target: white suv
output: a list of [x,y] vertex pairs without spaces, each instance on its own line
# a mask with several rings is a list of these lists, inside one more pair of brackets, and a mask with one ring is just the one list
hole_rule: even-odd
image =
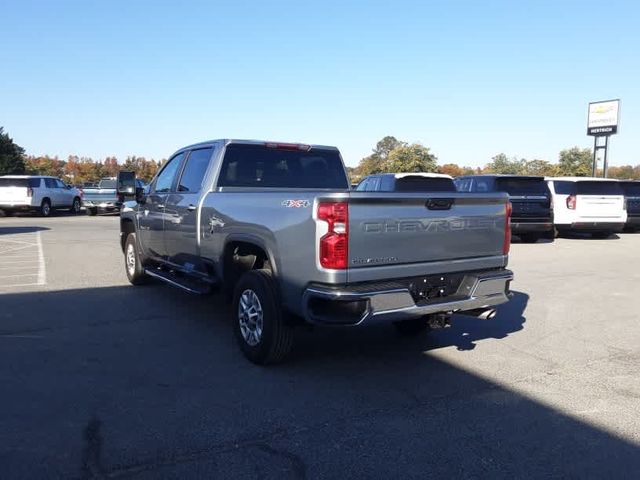
[[554,222],[556,230],[560,233],[571,231],[579,231],[590,232],[595,238],[606,238],[614,232],[621,232],[627,219],[627,214],[624,193],[620,184],[617,180],[587,177],[553,177],[547,179],[550,191],[552,195],[554,211]]
[[10,176],[0,176],[0,208],[7,216],[16,211],[36,211],[42,216],[49,216],[54,209],[67,209],[76,214],[80,212],[81,207],[82,191],[67,185],[58,178],[45,176],[23,176],[14,175]]

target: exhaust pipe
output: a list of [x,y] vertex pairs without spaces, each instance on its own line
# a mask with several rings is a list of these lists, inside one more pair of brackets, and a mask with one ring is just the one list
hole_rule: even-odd
[[492,320],[496,315],[498,311],[494,308],[486,308],[482,309],[478,309],[460,312],[465,315],[473,316],[483,320]]

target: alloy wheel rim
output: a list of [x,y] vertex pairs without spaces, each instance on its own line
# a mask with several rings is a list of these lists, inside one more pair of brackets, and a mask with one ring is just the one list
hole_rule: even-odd
[[253,290],[247,289],[241,294],[238,309],[238,318],[240,331],[245,341],[251,346],[256,346],[261,340],[264,323],[262,306],[258,297]]
[[50,207],[48,203],[45,203],[43,206],[43,212],[46,216],[47,215],[50,213]]
[[76,214],[80,209],[80,202],[78,200],[74,200],[73,209]]
[[135,253],[134,249],[133,244],[129,244],[127,248],[127,253],[126,257],[127,267],[129,274],[132,275],[135,273],[136,262],[135,257]]

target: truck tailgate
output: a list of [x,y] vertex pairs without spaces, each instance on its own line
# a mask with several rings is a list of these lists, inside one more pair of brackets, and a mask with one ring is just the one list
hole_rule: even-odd
[[[505,236],[507,193],[478,194],[458,193],[389,193],[351,192],[349,205],[349,281],[359,281],[368,278],[361,271],[383,266],[390,277],[407,273],[432,270],[422,268],[406,270],[408,265],[424,266],[431,263],[439,265],[436,273],[473,268],[470,260],[493,257],[496,267],[504,266],[503,251]],[[391,268],[401,265],[405,268]]]

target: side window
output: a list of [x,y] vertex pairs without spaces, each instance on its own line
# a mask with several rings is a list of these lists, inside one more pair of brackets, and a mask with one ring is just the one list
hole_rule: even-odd
[[59,188],[66,188],[66,185],[61,181],[57,179],[55,179],[56,187]]
[[569,195],[573,194],[575,190],[575,186],[574,182],[566,181],[554,181],[553,183],[554,189],[556,194],[565,195]]
[[212,153],[212,148],[206,148],[191,151],[181,176],[177,190],[180,192],[187,192],[194,193],[200,190]]
[[41,184],[41,179],[39,178],[30,178],[29,177],[28,182],[29,187],[34,188],[39,188]]
[[380,181],[380,177],[372,177],[369,182],[367,187],[367,191],[378,191],[379,189]]
[[369,181],[369,179],[364,179],[366,180],[361,181],[358,186],[357,185],[356,191],[366,191],[367,185]]
[[488,179],[482,178],[477,178],[475,181],[475,191],[479,193],[483,193],[490,192],[490,183]]
[[45,184],[46,188],[57,188],[57,186],[55,180],[56,179],[49,178],[45,178]]
[[457,179],[454,181],[457,191],[462,192],[470,192],[471,190],[471,186],[472,180],[468,178],[464,178],[466,179]]
[[185,153],[180,153],[169,160],[156,179],[154,191],[157,193],[163,193],[170,192],[179,167],[184,157]]

